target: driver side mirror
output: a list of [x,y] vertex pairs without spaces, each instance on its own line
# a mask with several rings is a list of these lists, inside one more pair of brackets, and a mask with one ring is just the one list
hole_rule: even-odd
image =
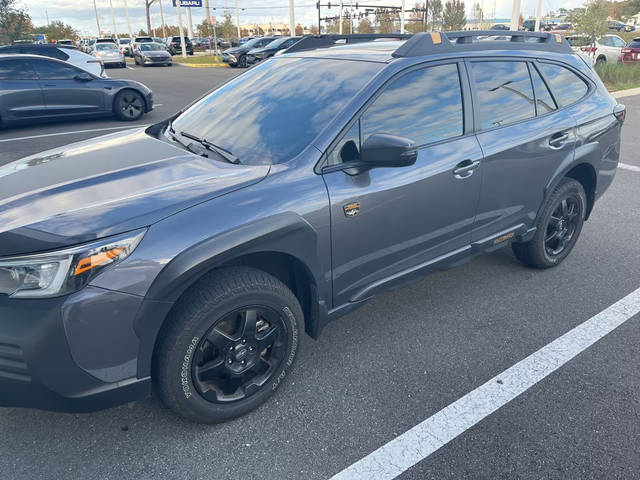
[[400,167],[412,165],[417,160],[417,151],[415,141],[406,138],[382,133],[380,134],[374,134],[367,138],[362,147],[361,157],[361,161],[372,168],[379,167]]
[[85,82],[87,82],[93,80],[93,78],[90,74],[85,72],[82,72],[75,75],[74,79],[78,81]]

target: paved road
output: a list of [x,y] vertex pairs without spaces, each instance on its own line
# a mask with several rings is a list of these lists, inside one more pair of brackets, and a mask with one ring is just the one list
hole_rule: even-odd
[[[522,268],[507,249],[479,258],[459,268],[435,274],[414,285],[380,295],[359,310],[329,325],[319,341],[304,341],[297,365],[286,383],[265,406],[239,420],[218,426],[198,426],[172,417],[154,398],[93,414],[73,415],[14,409],[0,410],[0,476],[15,479],[54,478],[95,479],[216,478],[323,479],[334,475],[640,287],[640,193],[640,172],[619,168],[614,184],[596,207],[573,253],[560,267],[543,272]],[[640,316],[635,316],[551,375],[400,476],[404,479],[640,479],[640,370]],[[640,96],[620,100],[630,106],[621,158],[625,164],[639,167]],[[128,78],[141,78],[157,91],[158,102],[168,104],[166,115],[188,101],[187,95],[173,97],[165,88],[172,83],[155,71],[123,71]],[[235,71],[192,70],[184,84],[204,91]],[[40,138],[13,150],[28,153],[78,138]],[[85,128],[87,123],[2,132],[0,139],[31,132]]]

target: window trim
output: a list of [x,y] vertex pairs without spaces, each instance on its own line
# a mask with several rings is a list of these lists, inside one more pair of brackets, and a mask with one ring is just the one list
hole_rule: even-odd
[[[555,113],[560,110],[559,104],[546,80],[542,74],[533,61],[528,61],[527,63],[534,93],[535,104],[536,110],[536,118],[540,117],[541,118]],[[552,111],[540,114],[538,112],[537,94],[533,80],[532,69],[537,72],[540,78],[547,89],[554,103],[556,108]]]
[[464,59],[438,59],[411,65],[397,72],[384,81],[375,91],[357,110],[324,151],[321,157],[314,167],[314,173],[323,175],[323,168],[327,166],[329,154],[333,151],[356,122],[360,123],[359,127],[360,145],[363,144],[361,118],[369,107],[388,87],[392,83],[398,79],[415,71],[437,66],[453,64],[457,66],[460,85],[462,105],[462,119],[463,133],[457,136],[416,146],[417,150],[456,140],[475,134],[474,127],[472,121],[474,117],[468,74]]

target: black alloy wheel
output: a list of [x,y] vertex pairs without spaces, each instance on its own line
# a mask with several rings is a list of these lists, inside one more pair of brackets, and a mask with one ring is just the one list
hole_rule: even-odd
[[564,198],[563,198],[549,218],[547,225],[544,242],[547,255],[553,257],[562,254],[570,243],[580,224],[582,211],[580,199],[574,193]]
[[271,307],[257,305],[235,310],[216,322],[200,342],[195,351],[192,366],[192,377],[197,390],[206,400],[216,403],[226,403],[244,399],[257,392],[264,385],[270,381],[285,357],[286,351],[286,326],[282,316]]
[[119,93],[115,100],[114,110],[119,119],[127,121],[134,121],[139,119],[143,114],[145,105],[144,100],[138,92],[131,90],[125,90]]
[[246,68],[247,66],[247,62],[246,55],[242,55],[238,60],[238,66],[241,68]]
[[577,242],[583,226],[587,210],[587,201],[584,188],[580,182],[570,178],[564,178],[548,197],[543,206],[535,225],[535,233],[532,239],[526,242],[513,242],[512,248],[515,255],[521,262],[528,266],[538,268],[548,268],[556,266],[567,257]]

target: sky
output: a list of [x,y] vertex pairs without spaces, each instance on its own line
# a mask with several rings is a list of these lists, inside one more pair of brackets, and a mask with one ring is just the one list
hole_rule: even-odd
[[[73,26],[83,34],[92,35],[97,34],[97,29],[92,0],[17,0],[16,4],[26,8],[36,26],[46,24],[47,12],[50,21],[60,20]],[[237,0],[240,11],[240,24],[253,23],[289,23],[288,0]],[[317,11],[315,7],[315,0],[295,0],[295,22],[307,25],[317,24]],[[491,18],[495,10],[495,18],[510,18],[512,5],[511,0],[477,0],[483,8],[485,18]],[[132,30],[136,32],[142,28],[146,29],[144,0],[127,0],[128,4]],[[108,0],[96,0],[101,28],[107,32],[114,29]],[[221,19],[227,10],[235,16],[235,0],[209,0],[213,15]],[[112,0],[116,22],[116,28],[119,33],[126,32],[127,28],[124,4],[126,0]],[[585,0],[543,0],[543,14],[561,7],[569,9],[581,5]],[[177,24],[177,9],[172,6],[171,0],[161,0],[166,24]],[[522,0],[522,12],[525,18],[535,15],[538,0]],[[205,16],[205,8],[192,8],[193,26],[201,23]],[[400,5],[401,0],[364,0],[360,1],[369,5]],[[152,7],[152,25],[157,26],[161,25],[158,1]],[[338,15],[338,8],[333,6],[338,4],[339,0],[333,0],[331,9],[322,8],[322,16]],[[466,0],[468,17],[472,1]],[[407,7],[414,4],[414,0],[406,0]],[[324,5],[329,0],[321,0]],[[350,0],[344,0],[346,6]]]

